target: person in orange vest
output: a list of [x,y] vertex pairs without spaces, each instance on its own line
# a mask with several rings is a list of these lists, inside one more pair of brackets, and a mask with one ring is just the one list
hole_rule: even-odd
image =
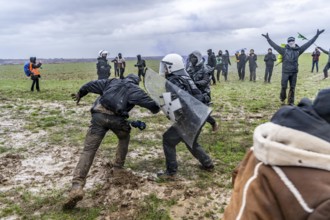
[[36,63],[36,57],[30,57],[30,64],[29,69],[31,72],[32,73],[30,77],[33,82],[32,81],[31,89],[32,93],[34,91],[34,87],[36,84],[36,89],[39,93],[40,90],[39,83],[40,74],[39,69],[41,67],[42,63],[39,61],[40,62]]

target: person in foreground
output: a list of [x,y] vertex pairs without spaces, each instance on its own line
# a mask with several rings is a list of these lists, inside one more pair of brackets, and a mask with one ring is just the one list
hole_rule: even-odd
[[266,219],[270,220],[274,219],[317,220],[329,219],[330,215],[330,96],[330,87],[320,91],[313,102],[305,97],[297,106],[284,106],[273,115],[270,122],[260,125],[255,129],[253,139],[253,146],[233,173],[233,191],[230,203],[224,213],[224,219]]
[[[197,87],[185,69],[183,59],[180,55],[176,54],[167,54],[162,60],[160,64],[160,74],[164,76],[167,80],[181,89],[184,90],[197,99],[203,103],[204,97],[201,91]],[[176,157],[176,145],[180,143],[181,141],[184,142],[182,138],[179,134],[175,127],[172,125],[163,135],[163,148],[166,160],[166,172],[160,172],[156,175],[161,179],[168,180],[174,180],[178,169],[178,165]],[[196,159],[198,159],[202,166],[201,168],[207,170],[212,170],[214,167],[213,163],[211,159],[204,150],[200,144],[196,140],[191,148],[186,142],[187,149],[188,149]],[[181,114],[185,114],[184,110]]]
[[131,128],[129,123],[127,120],[130,111],[136,104],[149,110],[154,114],[158,113],[160,109],[159,107],[139,86],[140,81],[138,76],[134,74],[129,74],[125,79],[107,79],[92,81],[82,86],[77,94],[72,94],[72,97],[79,103],[80,99],[89,93],[93,93],[101,95],[96,100],[91,110],[92,118],[90,126],[85,139],[84,148],[81,154],[77,165],[73,174],[72,186],[68,198],[63,207],[65,209],[70,209],[74,208],[78,201],[82,200],[84,195],[83,188],[86,182],[86,178],[96,153],[106,133],[110,130],[116,135],[119,141],[117,146],[116,157],[113,166],[116,169],[121,169],[124,165],[130,139],[130,132]]

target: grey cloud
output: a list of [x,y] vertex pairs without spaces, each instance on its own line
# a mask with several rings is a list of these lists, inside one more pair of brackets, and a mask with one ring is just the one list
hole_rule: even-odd
[[[203,53],[209,48],[216,50],[226,47],[231,51],[243,47],[253,47],[257,51],[266,51],[269,46],[260,33],[268,32],[275,42],[281,43],[289,36],[302,32],[309,37],[313,36],[318,28],[327,28],[329,6],[327,0],[291,0],[265,1],[261,0],[253,1],[235,0],[231,1],[195,0],[175,0],[165,1],[155,0],[125,1],[89,0],[60,0],[54,1],[34,0],[26,1],[10,0],[0,8],[0,43],[2,47],[0,51],[0,58],[20,58],[34,54],[45,57],[94,57],[97,51],[101,49],[108,49],[113,56],[120,51],[127,56],[134,56],[138,53],[149,55],[162,55],[169,52],[175,52],[186,54],[197,48]],[[326,31],[320,40],[321,44],[327,47],[326,39],[329,35]],[[320,13],[324,17],[319,17]]]

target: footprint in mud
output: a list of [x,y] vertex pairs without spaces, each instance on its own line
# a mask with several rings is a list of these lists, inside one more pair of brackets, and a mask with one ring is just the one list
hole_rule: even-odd
[[139,188],[140,184],[144,182],[145,180],[142,178],[133,174],[131,171],[123,169],[113,169],[115,168],[111,169],[109,177],[109,184],[117,186],[121,186],[125,188],[134,189],[135,189]]

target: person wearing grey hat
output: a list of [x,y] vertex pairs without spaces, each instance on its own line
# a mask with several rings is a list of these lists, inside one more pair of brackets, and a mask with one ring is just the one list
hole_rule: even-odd
[[322,34],[325,30],[317,30],[316,35],[310,40],[306,43],[299,47],[295,42],[295,38],[290,36],[287,40],[287,45],[283,48],[272,41],[267,33],[261,35],[266,38],[268,42],[277,52],[283,56],[282,73],[281,85],[280,100],[283,106],[287,97],[286,93],[288,81],[290,85],[288,96],[288,105],[294,105],[295,93],[295,89],[297,80],[298,70],[298,59],[300,55],[314,43],[321,33]]

